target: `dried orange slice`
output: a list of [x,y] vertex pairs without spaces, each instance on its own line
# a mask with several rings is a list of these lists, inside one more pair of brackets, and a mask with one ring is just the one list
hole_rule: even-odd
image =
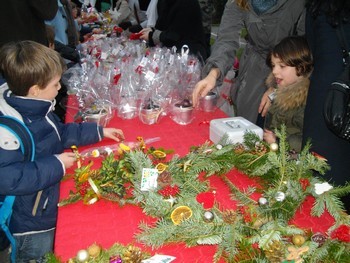
[[166,157],[166,153],[160,150],[156,150],[152,152],[152,155],[156,157],[157,158],[161,159]]
[[176,225],[179,225],[183,220],[187,220],[188,219],[192,216],[192,211],[190,207],[186,206],[180,206],[176,208],[175,208],[171,214],[171,218],[172,222]]
[[164,172],[167,168],[169,166],[163,163],[158,163],[155,168],[158,170],[158,173],[161,173]]

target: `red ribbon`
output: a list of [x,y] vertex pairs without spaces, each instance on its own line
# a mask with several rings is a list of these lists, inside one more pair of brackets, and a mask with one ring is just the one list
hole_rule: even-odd
[[140,38],[142,35],[142,33],[138,32],[140,33],[132,33],[129,37],[130,40],[136,40],[140,39]]
[[203,121],[198,124],[201,125],[203,124],[204,125],[209,125],[210,123],[210,121],[206,120]]

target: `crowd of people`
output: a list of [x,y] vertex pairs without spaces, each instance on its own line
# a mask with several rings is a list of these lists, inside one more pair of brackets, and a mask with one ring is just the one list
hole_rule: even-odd
[[[192,104],[197,107],[200,98],[220,86],[235,60],[239,49],[242,30],[247,31],[246,44],[239,60],[239,69],[230,93],[236,116],[241,116],[265,129],[263,139],[268,143],[279,142],[275,132],[283,123],[286,127],[287,137],[291,150],[298,152],[310,141],[312,150],[328,160],[331,169],[323,176],[337,185],[345,185],[349,180],[350,163],[348,159],[350,152],[350,143],[332,133],[326,126],[323,116],[323,105],[329,86],[343,70],[343,51],[335,30],[341,26],[344,30],[346,39],[350,44],[350,2],[346,0],[228,0],[222,16],[217,37],[211,46],[211,22],[213,10],[213,0],[98,0],[92,5],[87,0],[0,0],[1,10],[6,10],[0,18],[0,117],[17,118],[28,127],[35,142],[35,159],[26,161],[19,146],[18,138],[1,125],[0,164],[0,202],[7,196],[15,196],[10,228],[16,243],[13,253],[17,262],[41,261],[44,255],[52,250],[56,221],[59,183],[67,168],[72,167],[76,155],[63,151],[71,146],[97,142],[104,137],[119,141],[123,139],[123,130],[112,128],[103,128],[95,124],[63,124],[53,112],[55,100],[61,91],[60,77],[66,68],[79,63],[79,44],[87,39],[83,36],[101,32],[91,27],[86,8],[94,8],[99,12],[110,11],[110,16],[118,26],[131,33],[136,33],[151,46],[177,47],[179,51],[183,45],[189,46],[190,52],[200,57],[203,62],[202,78],[193,89]],[[4,232],[0,231],[0,250],[9,247]],[[350,212],[350,196],[343,197],[345,211]]]

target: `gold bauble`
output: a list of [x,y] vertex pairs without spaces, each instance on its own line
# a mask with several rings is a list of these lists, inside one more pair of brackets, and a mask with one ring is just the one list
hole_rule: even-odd
[[93,245],[89,246],[87,250],[88,250],[89,255],[93,258],[95,258],[99,256],[101,252],[101,248],[100,246],[96,244],[91,244]]
[[292,237],[292,241],[294,245],[298,246],[302,246],[305,242],[305,237],[301,235],[295,235]]

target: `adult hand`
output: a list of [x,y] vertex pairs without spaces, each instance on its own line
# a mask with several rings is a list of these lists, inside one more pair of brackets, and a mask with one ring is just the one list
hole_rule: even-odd
[[149,34],[152,30],[152,28],[146,28],[142,29],[139,33],[141,34],[140,39],[147,41],[149,40]]
[[192,96],[192,102],[194,106],[197,106],[200,98],[206,96],[208,92],[214,88],[215,87],[217,78],[220,76],[220,72],[218,68],[213,68],[206,77],[197,83],[194,89]]
[[72,167],[73,165],[76,161],[76,154],[71,152],[65,152],[57,156],[59,159],[64,165],[66,169]]
[[103,128],[103,133],[104,137],[112,139],[118,142],[124,140],[124,135],[122,130],[114,128]]
[[269,108],[271,105],[271,101],[268,96],[274,92],[274,88],[269,88],[263,95],[258,109],[258,113],[260,113],[262,117],[265,117],[267,113]]
[[264,142],[265,140],[268,144],[275,143],[276,141],[276,136],[273,131],[266,129],[264,129],[263,136]]

